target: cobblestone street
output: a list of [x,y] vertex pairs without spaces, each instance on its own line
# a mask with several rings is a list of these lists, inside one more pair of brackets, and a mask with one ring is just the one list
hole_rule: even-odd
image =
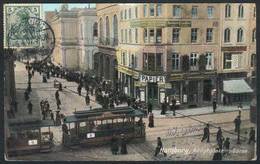
[[[205,150],[214,150],[216,146],[216,135],[218,125],[222,128],[224,137],[230,137],[231,141],[230,149],[246,150],[246,153],[231,153],[223,158],[226,160],[249,160],[253,158],[254,150],[254,144],[247,145],[249,128],[255,126],[249,120],[249,110],[246,109],[242,110],[241,118],[242,122],[241,127],[241,145],[236,144],[237,136],[234,131],[234,125],[233,120],[238,114],[235,106],[230,108],[224,112],[211,113],[212,111],[210,107],[205,107],[202,109],[192,109],[178,110],[181,115],[173,116],[169,113],[165,116],[161,116],[159,111],[155,110],[155,127],[151,128],[147,127],[148,123],[148,118],[143,118],[146,125],[146,141],[142,143],[134,143],[132,142],[128,144],[128,155],[112,155],[109,146],[105,146],[85,148],[77,147],[73,149],[66,148],[61,145],[62,133],[60,126],[50,127],[54,134],[54,140],[55,146],[53,152],[48,153],[11,157],[10,160],[78,160],[82,161],[87,160],[114,160],[118,161],[131,160],[202,160],[212,160],[213,153]],[[17,117],[11,121],[15,121],[23,119],[41,119],[40,106],[41,99],[47,99],[52,110],[56,110],[55,91],[58,90],[53,87],[55,77],[51,77],[47,83],[42,83],[42,78],[37,71],[32,79],[32,92],[30,96],[33,106],[33,115],[28,115],[27,104],[23,97],[24,90],[27,86],[27,75],[24,64],[16,62],[15,75],[17,94],[18,110]],[[65,115],[71,115],[75,110],[90,110],[86,106],[84,97],[78,95],[76,91],[78,85],[74,82],[67,82],[65,79],[55,78],[63,84],[64,90],[60,92],[61,104],[61,112]],[[153,156],[157,142],[156,141],[157,137],[161,137],[166,152],[167,149],[167,158],[160,154],[156,157]],[[205,123],[209,123],[214,126],[210,127],[211,136],[210,143],[200,142],[202,136]],[[95,101],[95,97],[91,97],[91,108],[100,107]],[[195,148],[205,152],[202,153],[195,152]],[[193,114],[185,117],[188,110]],[[175,149],[183,152],[171,152]],[[85,95],[85,91],[83,88],[82,95]],[[224,106],[221,110],[225,111]],[[209,109],[210,112],[204,112]],[[185,153],[185,150],[190,152]]]

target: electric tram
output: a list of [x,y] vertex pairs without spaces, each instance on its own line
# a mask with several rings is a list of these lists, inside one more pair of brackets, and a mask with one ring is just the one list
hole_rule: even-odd
[[145,124],[142,119],[145,115],[139,110],[134,109],[130,107],[117,107],[119,108],[105,110],[101,108],[85,111],[77,111],[72,115],[64,117],[64,123],[62,127],[63,133],[63,145],[68,146],[79,145],[86,146],[101,145],[108,144],[113,137],[120,137],[121,134],[124,134],[126,140],[131,141],[145,141]]

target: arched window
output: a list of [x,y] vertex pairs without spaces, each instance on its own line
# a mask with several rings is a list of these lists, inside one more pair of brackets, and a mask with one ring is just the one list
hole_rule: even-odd
[[226,28],[224,32],[224,40],[225,44],[226,42],[230,42],[230,29],[228,28]]
[[241,28],[239,28],[237,32],[237,42],[243,42],[243,29]]
[[100,38],[103,38],[104,37],[103,28],[103,22],[102,18],[100,18],[99,23],[99,31],[100,35],[99,33]]
[[93,36],[96,37],[98,36],[98,26],[96,21],[93,25]]
[[113,27],[113,31],[114,43],[116,46],[118,43],[118,24],[117,15],[114,15],[113,18],[113,25],[112,23]]
[[238,10],[238,16],[239,18],[243,18],[244,16],[244,8],[242,4],[240,4]]
[[110,37],[110,32],[109,23],[109,19],[107,15],[106,20],[106,38],[109,39]]
[[227,4],[225,7],[225,16],[226,18],[231,17],[231,8],[230,4]]
[[253,29],[252,36],[252,42],[255,42],[256,40],[256,29]]

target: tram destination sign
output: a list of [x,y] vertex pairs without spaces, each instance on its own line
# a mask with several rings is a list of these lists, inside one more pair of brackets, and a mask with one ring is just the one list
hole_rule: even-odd
[[148,82],[152,82],[156,83],[157,82],[161,83],[165,83],[165,76],[154,76],[140,75],[139,79],[141,83],[142,82],[146,82],[144,83]]

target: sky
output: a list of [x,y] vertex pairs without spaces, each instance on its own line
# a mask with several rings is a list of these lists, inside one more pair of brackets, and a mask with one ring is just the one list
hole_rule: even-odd
[[[46,11],[54,11],[56,9],[59,11],[61,3],[44,3],[43,6],[44,13]],[[67,4],[69,5],[69,9],[76,7],[77,8],[81,8],[88,7],[89,3],[83,3],[85,4],[79,3],[69,3],[71,4]],[[90,7],[95,7],[95,4],[91,3],[90,2]]]

